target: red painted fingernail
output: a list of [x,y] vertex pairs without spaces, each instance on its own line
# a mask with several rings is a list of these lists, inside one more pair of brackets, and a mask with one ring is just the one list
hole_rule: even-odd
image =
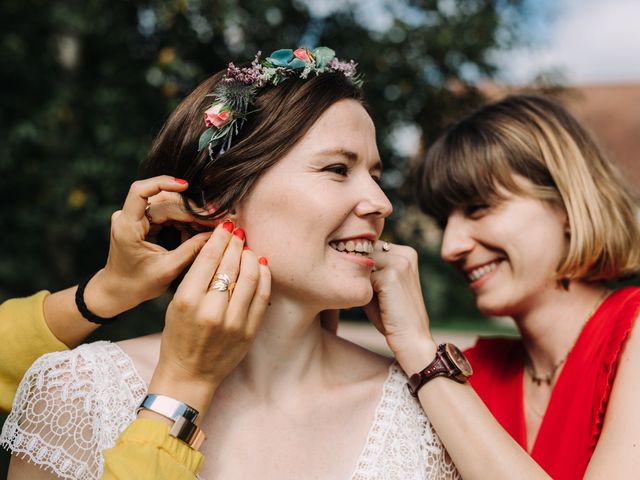
[[246,244],[243,248],[243,251],[248,250],[249,250],[249,248]]
[[188,183],[187,180],[182,179],[178,178],[174,178],[174,181],[179,184],[183,185]]
[[241,240],[244,240],[245,238],[245,231],[240,228],[238,228],[232,233],[236,236]]
[[260,265],[264,265],[264,266],[268,265],[268,262],[266,258],[264,257],[260,257],[258,261]]
[[233,222],[227,221],[225,222],[224,222],[222,226],[226,230],[230,233],[234,230],[235,226],[234,226]]

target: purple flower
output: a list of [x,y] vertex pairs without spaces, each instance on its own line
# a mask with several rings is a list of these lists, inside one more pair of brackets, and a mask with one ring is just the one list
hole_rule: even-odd
[[334,57],[329,63],[329,67],[334,71],[343,73],[347,77],[353,77],[357,74],[356,69],[357,65],[352,59],[348,62],[342,61]]
[[233,63],[229,63],[226,73],[222,81],[227,84],[232,83],[241,83],[247,85],[251,85],[255,83],[258,79],[259,73],[254,67],[236,67]]

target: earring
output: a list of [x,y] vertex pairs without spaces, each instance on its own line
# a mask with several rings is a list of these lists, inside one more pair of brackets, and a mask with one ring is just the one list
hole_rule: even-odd
[[[215,220],[213,224],[214,228],[218,226],[218,225],[226,222],[230,222],[234,224],[236,223],[235,212],[235,210],[229,210],[231,211],[227,211],[225,215],[221,218]],[[215,213],[215,209],[211,214]]]

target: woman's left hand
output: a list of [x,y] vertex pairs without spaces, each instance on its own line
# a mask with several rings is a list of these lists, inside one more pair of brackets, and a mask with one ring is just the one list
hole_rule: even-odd
[[[371,256],[376,262],[375,271],[370,275],[375,294],[373,300],[363,308],[368,318],[385,337],[390,348],[403,369],[409,375],[421,369],[435,357],[436,347],[430,332],[428,315],[425,306],[419,277],[417,252],[411,247],[378,241]],[[388,252],[382,249],[383,244],[388,246]]]

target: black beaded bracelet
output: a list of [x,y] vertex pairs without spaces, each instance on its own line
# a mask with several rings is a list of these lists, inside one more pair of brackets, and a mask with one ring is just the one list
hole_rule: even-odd
[[78,284],[77,290],[75,296],[75,302],[78,309],[82,316],[87,320],[93,323],[101,325],[106,325],[111,323],[115,321],[118,317],[117,315],[110,318],[106,318],[100,317],[91,312],[86,305],[84,298],[84,292],[87,285],[93,276],[91,275]]

